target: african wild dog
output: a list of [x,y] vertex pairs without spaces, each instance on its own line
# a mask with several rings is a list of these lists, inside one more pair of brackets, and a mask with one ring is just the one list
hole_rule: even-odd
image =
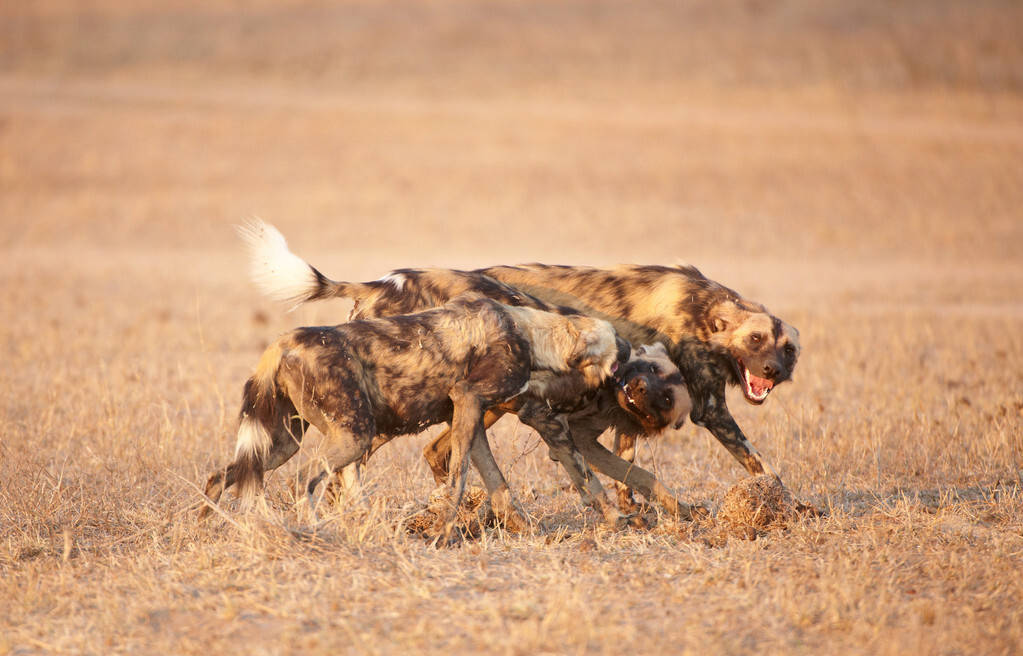
[[[726,406],[725,384],[737,384],[748,402],[755,405],[763,403],[775,386],[790,379],[800,353],[799,334],[794,327],[769,313],[766,308],[709,279],[693,267],[627,266],[610,269],[532,264],[518,267],[500,266],[478,271],[551,303],[563,303],[586,314],[610,320],[621,336],[634,344],[658,341],[666,345],[670,356],[683,373],[693,402],[692,421],[708,429],[752,475],[770,469],[742,432]],[[624,439],[619,452],[629,452],[634,442]]]
[[[675,516],[682,518],[700,517],[707,513],[703,507],[680,504],[672,493],[650,473],[608,451],[597,439],[609,428],[613,428],[620,434],[634,438],[655,436],[669,426],[680,427],[691,409],[691,403],[681,373],[668,357],[663,345],[658,343],[633,350],[629,358],[604,385],[588,393],[572,383],[573,376],[561,376],[556,384],[561,390],[548,390],[547,407],[555,412],[563,430],[567,429],[580,453],[594,468],[638,491],[649,500],[655,501]],[[438,483],[447,479],[450,457],[450,431],[443,433],[426,447],[423,453]],[[506,411],[515,412],[524,423],[540,430],[545,427],[526,416],[517,397],[485,413],[484,425],[489,427]]]
[[[472,284],[492,286],[497,280],[521,297],[522,304],[550,309],[568,307],[585,314],[610,320],[620,335],[634,345],[662,342],[685,378],[693,404],[690,416],[693,422],[708,429],[752,475],[770,469],[736,423],[726,404],[725,385],[739,385],[748,403],[762,404],[774,387],[790,379],[800,353],[799,336],[796,328],[769,313],[765,307],[706,277],[694,267],[626,266],[608,269],[548,265],[500,266],[470,271],[435,269],[399,269],[376,281],[362,283],[334,282],[287,250],[285,239],[273,228],[259,222],[247,235],[253,247],[253,276],[272,297],[297,302],[338,297],[352,298],[357,302],[351,316],[385,316],[418,303],[437,303]],[[616,443],[616,451],[632,460],[635,440],[625,434]],[[632,506],[628,490],[621,490],[622,505]]]
[[[620,433],[632,436],[654,436],[670,426],[679,428],[692,407],[681,373],[668,357],[663,345],[659,344],[631,350],[629,357],[601,386],[592,389],[580,373],[541,371],[533,373],[527,391],[487,411],[484,416],[484,427],[489,428],[506,412],[514,413],[525,424],[535,429],[548,444],[570,437],[583,458],[602,472],[628,484],[678,517],[704,516],[705,509],[681,504],[652,474],[616,456],[600,444],[597,438],[612,426]],[[450,448],[450,431],[445,431],[423,451],[437,483],[443,483],[449,476]],[[603,506],[599,501],[593,505],[600,508],[609,522],[625,519],[641,524],[642,519],[622,517],[610,506]],[[506,513],[504,520],[505,528],[514,532],[525,528],[519,515]],[[482,465],[474,456],[474,463],[485,479],[488,469],[497,467],[487,446],[486,459]],[[605,498],[598,481],[588,480],[587,485],[593,487],[592,497],[598,500]],[[495,487],[505,496],[510,495],[501,477]],[[359,476],[357,472],[345,470],[346,485]],[[388,441],[379,438],[374,440],[373,452]]]
[[[264,471],[278,468],[295,454],[310,423],[327,438],[329,471],[336,471],[367,455],[375,436],[392,437],[419,431],[439,422],[451,422],[453,469],[448,481],[454,506],[446,531],[450,533],[464,486],[469,448],[485,462],[488,454],[482,422],[485,410],[529,390],[534,372],[554,376],[572,373],[591,389],[604,381],[628,352],[607,322],[580,315],[567,317],[530,309],[504,306],[486,297],[459,298],[441,307],[416,314],[380,319],[353,321],[339,326],[299,328],[281,337],[266,349],[245,388],[234,463],[210,476],[206,488],[207,497],[216,502],[226,488],[237,483],[242,496],[250,499],[261,486]],[[551,445],[588,502],[587,472],[572,470],[581,460],[568,440]],[[496,466],[482,472],[488,488],[504,484]],[[510,499],[496,499],[498,512],[513,512]],[[310,497],[324,474],[309,482]]]
[[[390,316],[390,311],[405,311],[444,302],[448,293],[473,292],[497,298],[504,302],[557,312],[571,317],[581,313],[571,308],[552,306],[486,276],[472,273],[438,271],[435,280],[429,271],[406,285],[404,279],[394,275],[384,282],[356,283],[335,283],[290,252],[284,238],[274,227],[254,221],[239,231],[251,247],[253,278],[272,296],[284,300],[309,298],[324,285],[345,286],[354,294],[366,295],[367,290],[379,291],[372,302],[360,307],[358,296],[352,317]],[[588,403],[592,417],[604,417],[604,428],[615,426],[615,420],[631,414],[647,420],[623,421],[619,432],[629,435],[658,433],[668,425],[680,426],[688,414],[691,404],[680,372],[661,352],[654,348],[639,361],[622,368],[615,384],[608,380],[600,399],[621,403],[622,412],[613,413],[591,392],[580,405],[578,389],[573,393],[567,377],[559,377],[560,401],[553,403],[549,395],[537,404],[537,395],[525,394],[487,413],[485,426],[489,427],[504,412],[515,412],[523,422],[536,429],[549,444],[568,436],[575,439],[567,424],[567,412],[573,412],[577,418],[585,415],[579,412]],[[607,451],[596,439],[602,431],[596,431],[584,441],[575,440],[576,449],[589,452],[599,470],[621,482],[634,480],[644,495],[658,502],[680,517],[690,517],[692,508],[676,500],[651,474]],[[424,453],[439,483],[447,474],[448,434],[444,433]],[[602,489],[596,479],[587,481],[595,499],[603,499]],[[666,413],[671,414],[670,420],[661,420]],[[604,410],[594,415],[599,404]],[[551,409],[560,410],[552,416]]]

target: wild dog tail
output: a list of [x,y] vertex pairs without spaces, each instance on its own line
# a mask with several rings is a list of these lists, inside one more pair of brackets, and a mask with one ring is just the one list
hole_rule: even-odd
[[259,219],[251,219],[236,229],[248,248],[250,259],[250,276],[266,295],[276,300],[288,302],[296,306],[309,301],[337,297],[358,299],[373,291],[369,285],[332,280],[308,263],[290,251],[285,238],[275,227]]
[[283,353],[280,340],[269,347],[262,356],[253,375],[245,384],[237,439],[234,465],[239,496],[248,502],[262,490],[265,460],[273,445],[272,428],[278,419],[276,415],[276,376]]

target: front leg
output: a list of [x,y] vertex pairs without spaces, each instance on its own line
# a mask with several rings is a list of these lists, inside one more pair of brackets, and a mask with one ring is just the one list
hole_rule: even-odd
[[450,428],[451,456],[448,480],[450,507],[448,511],[442,535],[444,544],[451,544],[455,536],[454,531],[457,521],[457,514],[464,492],[468,469],[470,450],[474,442],[482,434],[485,440],[485,433],[483,426],[484,401],[472,388],[469,383],[462,381],[454,385],[449,394],[453,404],[453,414]]
[[598,479],[593,474],[583,457],[574,445],[565,416],[554,413],[542,400],[531,399],[524,402],[517,412],[520,421],[536,430],[549,448],[552,459],[560,462],[568,474],[573,485],[579,493],[583,503],[597,510],[613,528],[624,518],[611,503]]
[[512,533],[520,533],[528,530],[529,522],[511,493],[510,489],[492,454],[483,425],[479,425],[477,429],[477,433],[470,450],[470,458],[484,482],[489,496],[493,513],[504,526],[506,530]]
[[715,437],[752,476],[768,472],[781,482],[778,474],[765,461],[757,450],[745,436],[727,408],[722,390],[721,395],[710,395],[698,402],[694,398],[694,407],[690,417],[694,424],[707,428]]
[[[605,448],[597,439],[602,432],[603,425],[591,426],[584,421],[578,423],[574,422],[570,423],[572,437],[576,446],[589,464],[599,472],[614,479],[620,490],[625,490],[632,501],[632,489],[636,490],[649,501],[654,501],[664,508],[672,515],[680,519],[699,519],[707,516],[707,510],[700,506],[692,506],[678,501],[672,492],[651,473]],[[624,510],[620,498],[619,508]]]
[[[447,428],[423,448],[423,456],[431,470],[436,483],[441,484],[447,480],[449,471],[449,463],[451,450],[450,439],[450,428]],[[504,413],[500,410],[493,408],[486,411],[484,418],[484,428],[489,429]]]

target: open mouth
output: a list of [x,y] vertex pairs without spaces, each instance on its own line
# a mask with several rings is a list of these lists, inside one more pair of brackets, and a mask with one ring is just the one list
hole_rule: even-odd
[[774,381],[769,379],[758,377],[752,374],[749,369],[745,366],[741,359],[736,358],[736,363],[740,381],[744,395],[747,401],[755,405],[759,405],[765,401],[774,386]]
[[646,413],[632,397],[628,384],[622,381],[616,380],[617,385],[624,399],[624,407],[628,410],[644,425],[655,425],[656,423],[653,417]]

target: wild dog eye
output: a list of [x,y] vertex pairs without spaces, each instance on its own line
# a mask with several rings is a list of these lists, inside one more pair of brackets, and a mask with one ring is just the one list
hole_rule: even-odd
[[795,355],[796,351],[795,347],[793,345],[789,344],[785,346],[784,351],[787,356],[791,357]]
[[665,406],[669,408],[673,406],[673,399],[671,395],[666,393],[665,393],[663,397],[663,399]]
[[758,344],[762,341],[763,337],[760,333],[752,333],[749,337],[749,341],[754,344]]

